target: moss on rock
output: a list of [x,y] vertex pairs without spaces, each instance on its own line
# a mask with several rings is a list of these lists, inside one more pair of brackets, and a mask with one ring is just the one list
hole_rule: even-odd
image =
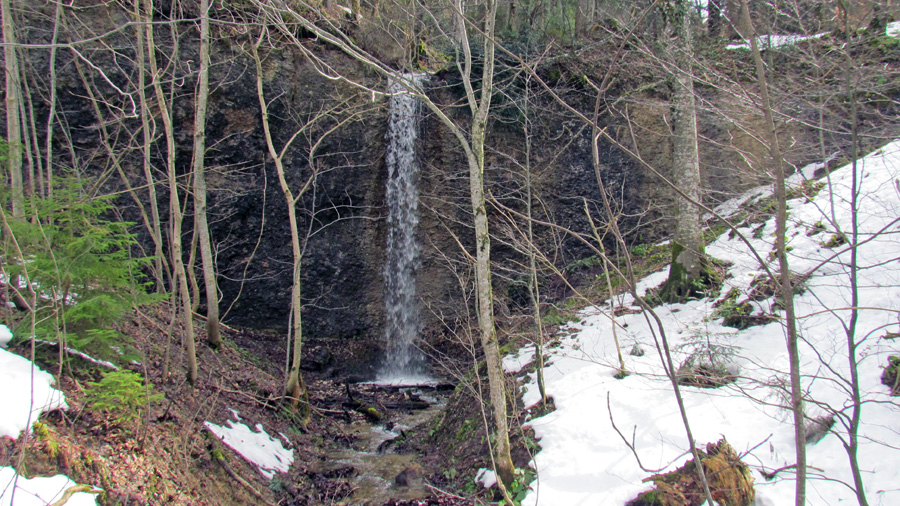
[[[698,451],[708,482],[711,494],[715,502],[723,506],[751,506],[755,497],[754,481],[748,466],[741,461],[733,448],[723,438],[717,442],[707,444],[706,452]],[[654,488],[640,494],[633,500],[627,503],[627,506],[701,506],[706,500],[693,459],[681,467],[672,472],[651,476],[643,481],[654,483]]]

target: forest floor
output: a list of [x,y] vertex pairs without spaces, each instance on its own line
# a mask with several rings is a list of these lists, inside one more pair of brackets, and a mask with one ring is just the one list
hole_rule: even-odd
[[[225,329],[223,345],[216,351],[202,344],[198,346],[199,376],[194,388],[185,381],[182,347],[167,331],[169,317],[164,304],[144,307],[116,325],[140,357],[131,363],[117,364],[144,376],[164,398],[138,413],[138,419],[117,423],[115,414],[90,407],[85,394],[110,368],[71,354],[55,386],[64,393],[67,409],[50,409],[29,436],[0,437],[0,470],[15,468],[20,476],[15,505],[50,503],[51,497],[28,496],[25,478],[63,474],[78,483],[88,484],[104,489],[97,497],[85,493],[74,494],[67,504],[141,505],[167,504],[206,505],[269,504],[288,505],[362,504],[379,505],[445,505],[474,504],[476,489],[468,499],[432,486],[435,477],[443,477],[449,459],[428,453],[427,438],[420,435],[414,444],[410,422],[423,424],[440,411],[440,406],[421,416],[432,404],[443,404],[453,385],[418,391],[350,383],[335,375],[332,365],[347,360],[348,347],[333,347],[333,355],[315,342],[307,343],[304,375],[310,392],[311,419],[305,425],[281,398],[285,338],[281,335]],[[388,461],[392,455],[407,455],[396,461],[409,468],[404,486],[394,482],[393,475],[369,477],[380,499],[361,498],[357,492],[366,469],[336,459],[357,454],[372,456],[370,462]],[[238,444],[246,458],[216,437],[211,429],[226,427],[292,458],[282,473],[264,463]],[[45,371],[58,373],[58,349],[53,345],[37,345],[34,362]],[[13,340],[8,350],[29,357],[30,343]],[[12,489],[5,484],[0,490],[0,506],[10,504]],[[18,315],[6,308],[2,321],[15,322]],[[9,388],[28,389],[27,376],[22,384],[5,385]]]

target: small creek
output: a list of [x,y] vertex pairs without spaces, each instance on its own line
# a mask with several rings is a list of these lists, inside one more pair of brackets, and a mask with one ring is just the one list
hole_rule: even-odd
[[326,450],[326,460],[317,471],[325,473],[352,466],[357,472],[348,480],[354,491],[348,499],[337,504],[352,505],[380,505],[393,499],[419,499],[431,495],[421,475],[407,486],[402,486],[395,483],[396,476],[415,463],[418,457],[417,453],[394,453],[394,446],[410,431],[432,420],[444,408],[446,394],[426,388],[410,387],[399,391],[409,393],[430,404],[426,409],[406,410],[395,410],[390,413],[391,423],[372,424],[363,422],[345,423],[339,424],[340,429],[352,443],[350,447],[336,443]]

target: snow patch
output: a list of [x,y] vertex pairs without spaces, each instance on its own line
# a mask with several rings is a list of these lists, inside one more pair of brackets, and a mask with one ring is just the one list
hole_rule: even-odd
[[535,358],[535,351],[533,346],[530,346],[526,349],[524,348],[513,354],[503,357],[502,362],[503,369],[506,373],[513,374],[521,372],[524,368],[533,362]]
[[12,333],[9,328],[5,325],[0,324],[0,348],[6,348],[9,342],[13,337]]
[[226,420],[227,427],[220,426],[207,421],[203,423],[207,428],[228,446],[238,453],[246,460],[255,465],[266,478],[270,479],[277,473],[287,472],[292,464],[294,459],[293,450],[284,448],[278,440],[273,438],[266,432],[261,424],[256,424],[255,431],[250,429],[247,425],[241,423],[237,411],[231,410],[237,421]]
[[[817,39],[827,35],[828,31],[812,35],[782,35],[774,34],[757,36],[756,39],[758,46],[761,50],[772,48],[776,48],[793,45],[806,40]],[[725,49],[734,50],[741,49],[746,50],[750,50],[751,46],[749,41],[746,40],[742,42],[728,45]]]
[[[9,467],[0,467],[0,506],[11,506],[14,498],[16,506],[45,506],[59,500],[67,489],[77,484],[64,475],[58,475],[51,477],[37,477],[30,480],[21,476],[17,476],[15,470]],[[71,496],[65,504],[69,506],[96,506],[96,495],[83,492],[79,492]]]
[[[12,334],[7,326],[0,324],[0,383],[3,387],[0,391],[0,436],[16,439],[36,421],[42,412],[67,408],[63,393],[51,386],[54,381],[53,376],[37,367],[27,359],[3,349],[12,338]],[[60,499],[65,490],[76,484],[64,475],[59,475],[52,477],[37,477],[30,480],[18,475],[12,467],[0,467],[0,506],[11,506],[14,497],[16,506],[44,506]],[[66,504],[70,506],[92,506],[96,504],[94,494],[79,493],[73,495]]]
[[480,468],[477,472],[474,482],[482,484],[486,488],[491,488],[496,484],[497,480],[495,472],[491,470]]
[[27,359],[0,348],[0,385],[4,386],[0,391],[0,437],[18,438],[22,431],[28,429],[33,422],[37,421],[41,413],[58,409],[67,409],[67,405],[63,393],[51,386],[54,382],[53,376],[34,365]]

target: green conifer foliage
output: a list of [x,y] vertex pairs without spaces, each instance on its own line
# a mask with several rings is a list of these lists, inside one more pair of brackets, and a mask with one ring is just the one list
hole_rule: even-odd
[[97,382],[88,382],[86,390],[86,400],[91,409],[104,412],[114,417],[112,422],[125,428],[138,419],[151,403],[158,402],[165,398],[162,393],[154,393],[152,383],[143,384],[144,378],[138,373],[126,370],[105,372],[103,378]]
[[[112,207],[109,197],[92,197],[85,194],[81,185],[76,179],[63,179],[51,198],[27,198],[28,220],[8,220],[10,234],[18,244],[18,248],[3,247],[4,268],[10,277],[19,276],[20,283],[30,282],[38,294],[35,334],[37,338],[62,343],[93,355],[112,357],[111,349],[122,345],[117,333],[110,330],[110,325],[134,305],[149,302],[151,298],[141,286],[141,270],[152,258],[137,258],[131,253],[137,241],[129,231],[130,223],[106,219]],[[17,334],[27,336],[27,331]]]

